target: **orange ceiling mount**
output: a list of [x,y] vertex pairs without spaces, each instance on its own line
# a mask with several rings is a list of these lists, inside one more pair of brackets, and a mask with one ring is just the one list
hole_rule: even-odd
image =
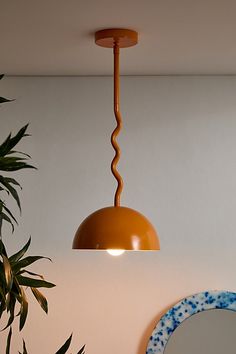
[[96,211],[90,215],[82,222],[77,231],[74,238],[73,245],[73,249],[82,249],[105,250],[114,251],[133,250],[137,251],[142,250],[159,250],[160,246],[158,236],[152,224],[141,214],[137,211],[120,205],[120,199],[123,186],[123,180],[117,169],[121,153],[120,148],[116,139],[122,127],[122,119],[120,111],[120,84],[119,61],[119,56],[120,48],[125,48],[133,46],[138,43],[138,32],[128,29],[106,29],[95,32],[95,41],[97,45],[107,48],[113,48],[114,58],[114,113],[117,124],[111,136],[111,143],[115,151],[115,155],[111,163],[111,170],[117,182],[117,187],[114,198],[114,206],[103,208]]
[[117,43],[118,44],[120,48],[125,48],[133,46],[137,44],[138,42],[138,34],[136,31],[128,29],[106,29],[98,31],[95,34],[95,43],[100,46],[108,48],[113,48],[115,43]]

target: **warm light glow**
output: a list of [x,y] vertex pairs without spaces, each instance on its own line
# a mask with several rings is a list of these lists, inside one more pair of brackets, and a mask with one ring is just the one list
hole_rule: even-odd
[[110,255],[114,256],[118,256],[122,255],[125,251],[124,249],[107,249],[107,251]]

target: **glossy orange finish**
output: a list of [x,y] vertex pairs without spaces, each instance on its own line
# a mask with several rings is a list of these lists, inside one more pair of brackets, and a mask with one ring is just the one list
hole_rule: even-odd
[[108,48],[113,48],[115,43],[119,44],[119,47],[122,48],[130,47],[136,45],[138,42],[138,34],[137,32],[133,30],[127,29],[113,28],[115,29],[106,29],[98,31],[95,34],[95,41],[97,45]]
[[119,45],[115,43],[113,51],[114,51],[114,112],[117,124],[117,125],[111,136],[111,143],[115,151],[115,156],[112,161],[111,166],[111,170],[113,174],[117,181],[118,185],[115,193],[114,204],[116,206],[120,206],[120,196],[122,192],[123,188],[123,181],[121,176],[117,170],[117,165],[119,161],[121,152],[120,148],[116,140],[116,138],[118,135],[122,127],[122,119],[120,111],[120,94],[119,71]]
[[73,249],[113,250],[159,250],[160,246],[158,236],[152,225],[141,213],[129,208],[120,206],[120,197],[123,186],[123,180],[117,170],[117,165],[120,158],[120,148],[116,140],[122,126],[122,119],[120,111],[120,96],[119,69],[119,48],[128,47],[136,44],[138,40],[137,32],[125,29],[106,29],[95,33],[95,40],[97,44],[104,47],[113,48],[114,54],[114,112],[117,124],[111,136],[111,142],[115,151],[115,155],[111,164],[111,170],[118,183],[114,200],[114,206],[101,209],[96,211],[87,217],[80,225],[75,235],[73,243]]
[[91,214],[82,222],[77,231],[73,243],[73,249],[90,249],[101,250],[112,249],[139,250],[159,250],[160,246],[158,237],[154,228],[148,220],[140,213],[132,209],[125,207],[105,207],[107,208],[100,209]]

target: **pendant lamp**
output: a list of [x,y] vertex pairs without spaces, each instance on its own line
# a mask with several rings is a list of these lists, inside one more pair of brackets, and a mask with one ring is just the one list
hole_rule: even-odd
[[95,32],[95,41],[97,45],[107,48],[113,48],[114,60],[114,113],[117,125],[111,136],[111,143],[115,151],[115,155],[111,164],[111,170],[117,182],[117,187],[114,199],[114,206],[105,207],[94,212],[83,221],[76,232],[73,242],[73,249],[100,250],[106,250],[113,255],[117,255],[121,254],[126,250],[140,251],[143,250],[159,250],[160,248],[158,236],[154,228],[147,218],[137,211],[127,207],[120,205],[120,198],[123,187],[123,182],[122,178],[117,170],[117,165],[120,158],[120,149],[116,139],[121,129],[122,121],[119,98],[120,94],[119,71],[119,49],[129,47],[136,45],[138,41],[138,36],[137,32],[129,29],[105,29]]

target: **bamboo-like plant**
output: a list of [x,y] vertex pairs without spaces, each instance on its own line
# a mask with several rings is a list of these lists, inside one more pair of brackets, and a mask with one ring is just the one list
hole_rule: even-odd
[[[7,315],[7,320],[1,331],[8,330],[5,354],[10,354],[11,341],[12,337],[12,325],[18,315],[19,319],[19,331],[22,330],[27,320],[28,308],[28,304],[27,289],[30,289],[33,295],[45,313],[48,313],[48,303],[46,298],[38,288],[51,288],[55,286],[53,283],[46,281],[42,275],[28,270],[28,267],[39,260],[44,259],[50,260],[50,258],[42,256],[25,256],[30,246],[31,238],[28,241],[19,251],[12,255],[8,256],[2,233],[3,223],[10,224],[13,233],[17,222],[16,218],[8,207],[4,197],[11,196],[15,201],[21,213],[21,205],[18,190],[22,188],[17,181],[9,175],[13,172],[24,169],[34,169],[36,168],[28,163],[30,155],[15,150],[15,148],[22,138],[29,136],[26,132],[29,124],[27,124],[19,130],[15,136],[9,134],[5,141],[0,145],[0,173],[5,173],[0,175],[0,321],[4,313]],[[72,334],[56,353],[57,354],[64,354],[68,351],[72,338]],[[28,354],[25,342],[23,339],[23,350],[21,354]],[[12,101],[0,96],[0,103],[4,103]],[[84,346],[83,346],[77,354],[84,354]],[[4,77],[0,74],[0,80]]]

